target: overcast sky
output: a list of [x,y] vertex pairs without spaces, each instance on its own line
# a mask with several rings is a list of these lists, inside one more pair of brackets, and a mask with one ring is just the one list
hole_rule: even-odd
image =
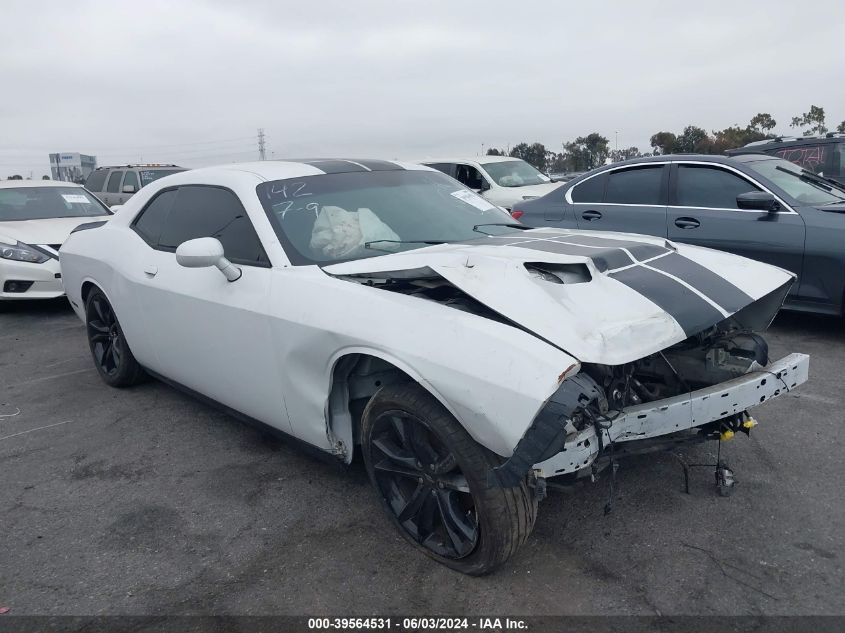
[[562,142],[596,130],[623,147],[648,148],[650,135],[659,130],[679,131],[689,123],[711,130],[747,122],[757,111],[770,112],[778,122],[777,132],[789,134],[789,119],[816,104],[825,108],[831,129],[845,118],[844,46],[845,4],[840,0],[803,3],[770,0],[693,3],[663,2],[529,2],[525,0],[466,2],[332,0],[284,2],[270,0],[66,1],[3,0],[0,6],[0,175],[49,173],[47,154],[56,151],[95,154],[100,165],[127,162],[173,162],[188,166],[257,159],[256,129],[265,128],[269,157],[332,156],[406,158],[477,154],[484,147],[539,141],[558,151]]

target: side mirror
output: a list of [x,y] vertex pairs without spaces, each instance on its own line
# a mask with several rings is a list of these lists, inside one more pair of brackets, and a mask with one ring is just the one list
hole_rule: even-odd
[[122,192],[132,194],[136,192],[136,188],[135,185],[124,185],[122,188]]
[[115,212],[120,209],[123,205],[112,205],[109,207],[112,212]]
[[217,267],[230,283],[237,280],[242,276],[242,271],[236,267],[224,257],[224,248],[217,238],[205,237],[187,241],[178,246],[176,253],[177,263],[184,267],[195,268]]
[[481,180],[481,185],[478,191],[482,192],[486,191],[490,189],[490,185],[483,177]]
[[736,200],[738,208],[750,210],[757,210],[770,212],[774,212],[780,210],[780,205],[776,199],[771,193],[754,191],[737,195]]

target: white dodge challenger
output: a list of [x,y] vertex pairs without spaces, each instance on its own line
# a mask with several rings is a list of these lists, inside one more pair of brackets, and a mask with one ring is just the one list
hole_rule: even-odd
[[241,418],[266,424],[348,464],[359,450],[385,511],[407,540],[438,561],[468,574],[482,574],[505,562],[528,537],[548,478],[570,482],[595,475],[621,454],[661,449],[688,441],[719,440],[754,425],[747,409],[790,390],[807,380],[809,357],[797,353],[772,362],[762,337],[795,278],[784,270],[729,254],[638,235],[543,229],[530,230],[448,176],[423,166],[374,160],[323,159],[251,163],[193,170],[166,177],[142,189],[106,223],[80,225],[59,250],[64,286],[71,305],[85,324],[95,365],[106,384],[124,388],[149,374],[221,406]]

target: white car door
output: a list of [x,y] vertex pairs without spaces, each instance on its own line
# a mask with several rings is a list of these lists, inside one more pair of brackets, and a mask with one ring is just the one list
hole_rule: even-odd
[[[135,220],[132,228],[148,245],[137,284],[136,294],[155,356],[153,370],[165,377],[235,410],[290,433],[290,424],[280,387],[281,381],[267,313],[271,272],[270,263],[245,209],[235,193],[222,187],[199,185],[186,185],[164,190],[151,200]],[[244,273],[236,282],[229,282],[217,268],[187,268],[176,263],[175,250],[181,243],[199,237],[215,237],[223,244],[225,255]]]

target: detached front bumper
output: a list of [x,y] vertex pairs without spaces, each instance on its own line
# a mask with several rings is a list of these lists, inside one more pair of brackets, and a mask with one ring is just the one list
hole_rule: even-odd
[[613,442],[631,442],[670,434],[694,428],[732,416],[792,390],[807,381],[809,369],[809,355],[794,353],[772,363],[765,369],[751,372],[731,380],[686,394],[629,408],[616,418],[607,429],[602,429],[601,443],[594,427],[588,427],[568,437],[560,452],[533,467],[538,476],[547,478],[571,473],[590,466],[597,457],[601,446],[606,446]]
[[15,300],[46,299],[59,297],[64,294],[61,278],[61,270],[58,260],[52,259],[40,264],[2,259],[0,263],[0,300]]

